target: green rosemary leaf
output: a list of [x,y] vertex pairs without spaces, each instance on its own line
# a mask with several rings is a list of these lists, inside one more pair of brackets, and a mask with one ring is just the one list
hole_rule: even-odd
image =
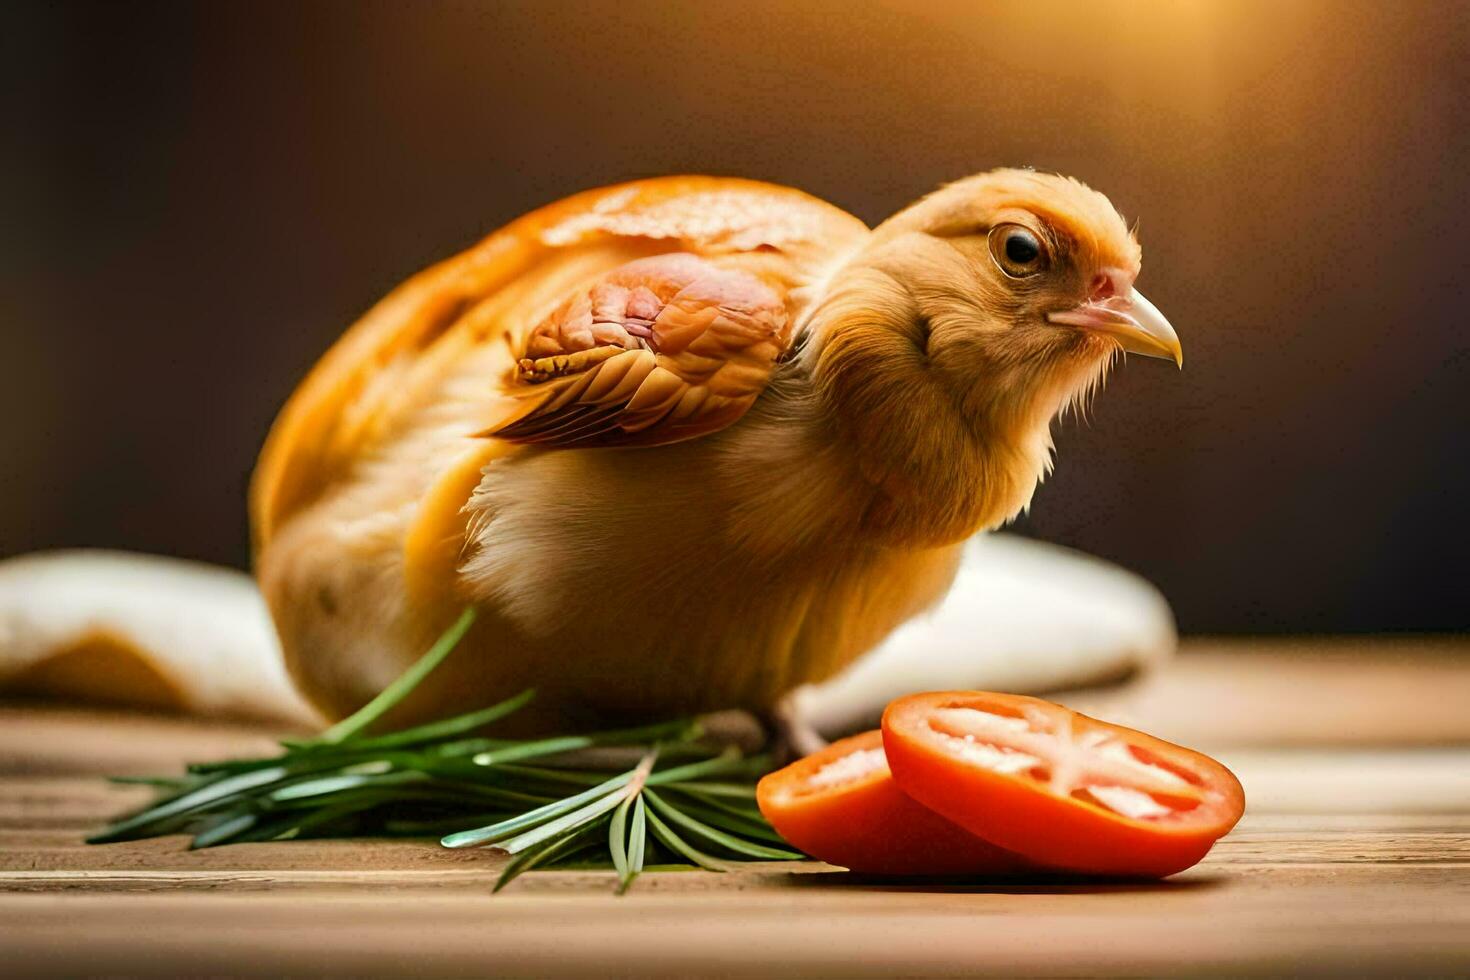
[[494,811],[464,815],[442,816],[431,819],[388,819],[383,822],[382,831],[388,835],[420,837],[425,836],[440,837],[463,828],[466,823],[485,824],[507,819],[517,814],[503,811]]
[[273,783],[290,774],[283,766],[223,778],[191,791],[182,794],[116,823],[100,834],[88,838],[88,843],[106,843],[156,835],[155,828],[160,825],[177,826],[168,822],[170,818],[181,817],[222,802],[235,795]]
[[472,758],[475,763],[482,766],[490,766],[522,759],[553,755],[591,746],[590,736],[559,736],[552,738],[511,744],[502,748],[497,748],[477,754]]
[[732,747],[723,751],[714,758],[656,772],[649,777],[649,785],[662,785],[699,779],[704,776],[721,774],[744,767],[745,761],[739,750]]
[[289,751],[275,756],[250,759],[235,759],[216,762],[194,763],[186,767],[189,773],[196,776],[221,778],[281,766],[289,766],[309,760],[320,768],[323,765],[346,765],[359,760],[362,756],[346,752],[329,754],[325,752],[307,752]]
[[109,776],[106,781],[119,785],[137,785],[148,786],[167,791],[177,792],[192,788],[197,785],[196,781],[185,778],[157,777],[142,776]]
[[649,809],[646,814],[648,823],[655,837],[668,848],[700,868],[716,872],[725,872],[731,870],[732,863],[707,854],[690,845],[680,837],[666,824],[658,816],[654,810]]
[[661,816],[685,830],[719,846],[736,853],[763,860],[800,860],[803,855],[784,849],[772,848],[746,841],[697,820],[667,802],[651,788],[646,788],[643,795]]
[[475,731],[518,711],[534,698],[535,689],[529,689],[513,697],[490,707],[451,718],[384,735],[357,739],[352,744],[355,749],[378,749],[408,746],[466,734]]
[[615,869],[621,878],[626,878],[628,873],[627,840],[627,816],[634,800],[634,796],[627,796],[614,812],[609,825],[609,851]]
[[716,797],[744,799],[753,803],[756,794],[754,785],[738,783],[701,781],[693,782],[680,781],[679,785],[685,792],[694,793],[703,797]]
[[[709,825],[742,837],[760,839],[779,845],[786,845],[785,840],[778,834],[759,816],[736,811],[732,808],[718,808],[695,797],[678,800],[677,806],[685,814],[698,819]],[[678,784],[665,789],[678,792],[681,788]]]
[[687,742],[699,737],[703,732],[697,721],[689,719],[592,733],[588,737],[593,745],[601,746],[622,745],[639,745],[669,742]]
[[236,774],[277,766],[285,766],[296,771],[321,771],[387,759],[407,765],[417,764],[420,753],[404,751],[392,752],[386,749],[364,749],[355,741],[346,745],[293,748],[277,756],[252,759],[237,759],[214,763],[196,763],[189,766],[189,771],[197,775],[218,776]]
[[634,818],[629,835],[631,839],[628,844],[628,867],[634,874],[638,874],[644,863],[644,856],[648,850],[648,809],[640,792],[634,803]]
[[369,786],[375,787],[396,786],[424,782],[431,778],[428,774],[418,771],[406,771],[388,772],[383,771],[355,772],[348,771],[339,774],[320,777],[288,784],[271,792],[266,798],[271,802],[281,802],[331,794]]
[[[645,754],[625,785],[606,797],[596,800],[577,810],[552,820],[495,846],[513,854],[563,834],[590,821],[595,820],[614,809],[624,797],[635,795],[642,791],[649,774],[657,760],[658,748],[654,747]],[[638,805],[635,803],[634,820],[638,820]],[[641,851],[638,861],[641,868]]]
[[271,758],[233,759],[193,763],[187,765],[186,770],[189,774],[197,776],[221,776],[256,770],[281,764],[290,755],[279,755]]
[[[696,722],[686,720],[638,727],[574,735],[559,736],[531,741],[504,743],[477,754],[474,761],[483,765],[499,765],[533,757],[545,757],[547,767],[615,770],[635,765],[644,755],[649,744],[659,744],[676,753],[681,748],[678,744],[698,736],[701,730]],[[699,747],[686,746],[699,753]],[[710,754],[706,748],[700,754]]]
[[636,796],[631,824],[628,857],[628,866],[620,881],[617,894],[625,894],[634,881],[644,870],[647,838],[646,819],[647,809],[642,794]]
[[514,854],[566,833],[612,811],[627,794],[627,789],[620,789],[557,818],[530,829],[512,838],[499,842],[494,845],[508,853]]
[[326,807],[349,806],[357,810],[367,810],[380,806],[421,802],[428,804],[446,801],[446,797],[414,787],[394,788],[365,787],[360,789],[340,791],[324,798],[315,796],[277,801],[268,798],[260,800],[260,805],[274,814],[281,814],[283,818],[292,821],[300,819],[302,814],[310,813]]
[[531,787],[516,789],[474,781],[436,778],[426,784],[427,788],[442,796],[469,801],[495,802],[508,806],[518,806],[523,813],[526,807],[535,808],[557,802],[561,797],[555,793],[533,791]]
[[457,759],[517,744],[515,741],[482,737],[475,737],[446,742],[441,744],[423,747],[420,752],[429,757],[439,759]]
[[258,820],[258,815],[252,811],[228,817],[212,824],[194,837],[189,846],[191,850],[210,847],[222,843],[254,826]]
[[497,764],[490,768],[504,776],[518,780],[524,779],[533,782],[557,783],[567,785],[595,785],[603,781],[606,777],[605,773],[593,773],[574,770],[526,766],[515,764]]
[[129,816],[157,808],[228,778],[229,773],[217,773],[209,776],[200,776],[186,775],[175,789],[163,789],[149,804],[134,811]]
[[705,788],[707,784],[696,782],[681,782],[667,785],[665,788],[676,791],[704,806],[717,809],[765,824],[765,819],[760,812],[753,795],[711,794]]
[[580,868],[584,870],[606,871],[613,870],[599,831],[604,827],[606,820],[595,821],[588,834],[576,838],[571,847],[560,850],[553,856],[538,864],[540,868],[549,869],[568,870]]
[[586,839],[601,828],[601,822],[594,822],[583,827],[578,831],[551,841],[540,847],[519,854],[507,864],[491,892],[498,893],[521,874],[543,864],[551,863],[558,858],[567,856],[577,851],[586,843]]
[[380,805],[380,801],[371,801],[361,798],[354,799],[349,797],[333,805],[310,811],[285,821],[273,824],[257,839],[278,841],[298,839],[306,831],[330,825],[335,822],[355,815]]
[[491,844],[575,809],[625,786],[634,777],[634,771],[629,771],[605,781],[585,791],[527,812],[509,820],[483,827],[448,835],[441,840],[443,847],[458,848]]
[[303,743],[291,743],[292,748],[310,748],[321,745],[336,745],[348,740],[364,731],[400,702],[431,672],[444,660],[468,631],[476,617],[476,610],[470,606],[420,659],[367,704],[352,715],[340,721],[316,738]]
[[[414,782],[395,782],[386,777],[377,777],[353,788],[340,789],[331,793],[283,799],[263,799],[261,804],[274,811],[306,810],[348,802],[368,806],[400,804],[424,812],[441,812],[447,810],[468,814],[481,814],[488,809],[501,819],[526,812],[527,807],[538,807],[555,801],[553,797],[537,796],[484,786],[462,785],[430,779]],[[466,816],[444,830],[458,830],[475,821],[475,816]]]
[[295,819],[270,819],[264,814],[258,814],[256,822],[249,828],[232,836],[226,840],[213,841],[206,845],[210,847],[245,843],[269,841],[290,838],[280,836],[294,825]]
[[495,801],[508,806],[516,805],[523,809],[527,807],[539,807],[556,802],[560,798],[557,794],[524,790],[511,789],[504,786],[436,778],[428,785],[431,789],[444,795],[462,799],[482,801]]
[[178,830],[193,815],[217,810],[229,805],[236,799],[263,799],[271,789],[309,775],[341,767],[337,758],[331,756],[274,765],[233,774],[221,773],[196,782],[183,791],[163,799],[114,823],[100,834],[87,839],[89,843],[107,843],[160,835]]

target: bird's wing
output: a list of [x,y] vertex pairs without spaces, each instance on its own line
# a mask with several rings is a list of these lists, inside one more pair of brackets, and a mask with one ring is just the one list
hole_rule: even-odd
[[790,338],[791,317],[783,290],[747,271],[728,268],[689,253],[665,253],[620,266],[585,289],[578,289],[530,332],[508,388],[516,400],[511,412],[484,433],[507,441],[556,447],[657,445],[692,438],[727,426],[742,416],[763,390]]
[[[761,281],[788,294],[818,279],[834,256],[854,248],[868,233],[862,221],[800,191],[758,182],[714,177],[671,177],[641,181],[579,194],[518,219],[469,250],[413,277],[373,308],[332,347],[288,401],[271,430],[251,482],[251,515],[256,547],[263,547],[285,520],[317,498],[420,403],[435,374],[469,350],[505,339],[521,347],[525,333],[569,293],[635,259],[676,251],[759,269]],[[690,347],[730,341],[746,357],[764,356],[762,344],[729,337],[712,326],[687,337]],[[688,332],[677,328],[681,299],[668,315],[671,344]],[[697,378],[692,354],[680,358],[680,378]],[[729,285],[716,277],[696,286],[690,297]],[[644,349],[617,363],[617,369],[658,354]],[[544,405],[534,397],[520,407]]]

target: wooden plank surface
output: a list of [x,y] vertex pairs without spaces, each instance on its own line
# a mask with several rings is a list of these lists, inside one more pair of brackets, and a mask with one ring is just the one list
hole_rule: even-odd
[[1072,697],[1075,706],[1186,744],[1208,746],[1357,746],[1470,744],[1470,638],[1408,635],[1391,637],[1203,638],[1186,641],[1185,654],[1171,666],[1122,691]]
[[[623,899],[611,897],[604,872],[531,874],[497,897],[488,894],[501,860],[488,852],[446,852],[431,841],[293,842],[186,851],[181,837],[89,848],[82,835],[145,793],[105,786],[100,773],[170,771],[187,759],[260,749],[266,736],[248,727],[48,706],[0,704],[0,944],[7,973],[40,974],[769,976],[1319,974],[1470,974],[1470,741],[1463,727],[1470,648],[1451,642],[1363,649],[1361,664],[1345,660],[1346,644],[1235,649],[1205,644],[1155,682],[1110,702],[1112,711],[1151,719],[1162,734],[1208,743],[1242,776],[1251,803],[1247,818],[1198,868],[1160,884],[1038,881],[941,884],[874,881],[814,865],[774,866],[737,874],[686,872],[648,875]],[[1293,706],[1313,725],[1354,723],[1339,740],[1279,721],[1270,742],[1253,733],[1258,719]],[[1329,692],[1331,703],[1309,703],[1313,692]]]

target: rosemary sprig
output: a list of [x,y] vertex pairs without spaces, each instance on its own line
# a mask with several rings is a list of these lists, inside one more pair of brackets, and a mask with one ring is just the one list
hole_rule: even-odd
[[769,767],[768,759],[707,741],[697,722],[681,721],[596,733],[512,740],[487,737],[482,731],[524,706],[535,696],[532,690],[478,711],[384,734],[369,731],[451,653],[473,623],[474,610],[467,610],[418,662],[366,706],[313,739],[282,741],[280,755],[191,764],[182,776],[171,778],[122,778],[115,781],[154,786],[161,795],[148,806],[119,818],[88,841],[99,844],[181,833],[192,834],[191,847],[315,837],[442,834],[443,847],[490,847],[511,855],[494,888],[496,892],[532,868],[586,863],[588,850],[602,843],[621,895],[650,868],[689,865],[725,872],[745,862],[799,860],[763,818],[754,804],[754,783]]

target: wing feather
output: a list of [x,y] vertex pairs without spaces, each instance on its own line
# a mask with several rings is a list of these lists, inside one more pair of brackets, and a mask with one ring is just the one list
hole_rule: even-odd
[[[751,273],[688,254],[670,253],[631,262],[569,298],[532,331],[511,390],[521,404],[483,434],[509,441],[554,447],[655,445],[697,437],[736,422],[762,392],[790,339],[788,298],[774,286]],[[586,346],[592,338],[603,338],[596,346]]]

